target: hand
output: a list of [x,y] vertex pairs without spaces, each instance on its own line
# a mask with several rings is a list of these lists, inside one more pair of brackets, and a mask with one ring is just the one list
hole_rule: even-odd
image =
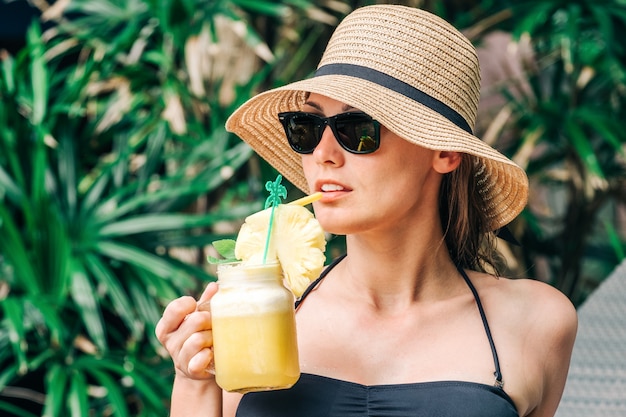
[[168,352],[173,360],[177,375],[192,379],[205,380],[214,378],[213,374],[209,371],[212,367],[213,357],[212,321],[210,312],[206,307],[218,288],[216,283],[210,283],[207,287],[198,301],[189,296],[183,296],[169,303],[157,325],[155,332],[158,339]]

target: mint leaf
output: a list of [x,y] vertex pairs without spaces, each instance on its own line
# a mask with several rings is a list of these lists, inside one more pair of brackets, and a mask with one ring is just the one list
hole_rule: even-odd
[[223,239],[212,242],[213,247],[215,248],[219,255],[220,255],[225,259],[220,259],[210,256],[207,257],[208,262],[212,264],[216,264],[227,263],[238,261],[235,255],[235,247],[236,241],[232,239]]
[[235,251],[236,241],[232,239],[223,239],[212,242],[212,244],[218,253],[225,258],[235,258]]
[[236,262],[239,260],[235,259],[230,259],[216,258],[209,255],[208,257],[207,255],[207,261],[211,264],[223,264]]

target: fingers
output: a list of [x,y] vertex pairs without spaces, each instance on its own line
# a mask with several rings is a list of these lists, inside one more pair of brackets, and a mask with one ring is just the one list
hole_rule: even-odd
[[207,372],[211,365],[213,358],[213,353],[212,348],[213,344],[212,331],[207,330],[192,333],[183,343],[178,353],[176,362],[177,366],[186,376],[196,379],[205,379],[209,376]]
[[184,296],[169,303],[157,325],[155,331],[157,337],[161,343],[168,337],[168,335],[178,329],[187,316],[196,310],[197,303],[192,297]]
[[165,309],[163,314],[156,327],[155,332],[158,339],[168,352],[173,360],[177,373],[181,373],[190,378],[197,379],[205,379],[214,377],[207,370],[211,368],[213,357],[212,347],[213,343],[211,317],[210,311],[198,307],[202,303],[208,307],[210,299],[217,291],[217,283],[210,283],[198,301],[191,297],[181,297],[171,302]]
[[205,379],[211,372],[214,369],[213,364],[213,348],[203,348],[194,355],[191,358],[188,362],[188,366],[187,373],[191,378],[198,379]]
[[[155,331],[157,337],[162,344],[169,334],[177,330],[190,314],[197,310],[204,311],[210,311],[209,306],[210,300],[217,291],[218,287],[216,281],[208,284],[203,293],[198,301],[189,296],[183,296],[169,303],[157,325]],[[203,308],[198,308],[201,304]]]
[[[204,371],[212,359],[212,352],[210,355],[205,351],[211,349],[213,344],[211,325],[210,313],[205,311],[197,312],[190,313],[177,330],[166,337],[164,341],[164,346],[170,354],[177,370],[191,378],[198,378],[202,379],[210,376]],[[193,358],[200,354],[198,358]]]
[[198,306],[208,303],[213,297],[217,291],[218,287],[217,286],[217,282],[210,282],[206,287],[203,292],[198,301]]

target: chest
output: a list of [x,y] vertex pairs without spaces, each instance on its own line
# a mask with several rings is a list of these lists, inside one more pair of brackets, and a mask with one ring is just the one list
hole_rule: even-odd
[[478,310],[470,298],[454,308],[435,306],[429,309],[409,310],[397,315],[380,316],[339,308],[328,308],[321,310],[310,310],[311,315],[304,311],[298,313],[298,332],[301,360],[303,371],[370,385],[407,383],[448,380],[459,380],[493,384],[494,361],[488,338]]

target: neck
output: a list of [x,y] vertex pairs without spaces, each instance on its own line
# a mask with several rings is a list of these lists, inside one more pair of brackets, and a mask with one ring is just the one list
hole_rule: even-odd
[[[385,233],[386,238],[379,235],[375,236],[353,235],[347,237],[348,256],[341,264],[341,285],[351,294],[365,300],[377,309],[401,309],[416,302],[435,301],[451,296],[459,286],[458,271],[449,256],[439,226],[423,225],[419,228],[405,227],[395,233]],[[411,232],[418,229],[419,233]]]

